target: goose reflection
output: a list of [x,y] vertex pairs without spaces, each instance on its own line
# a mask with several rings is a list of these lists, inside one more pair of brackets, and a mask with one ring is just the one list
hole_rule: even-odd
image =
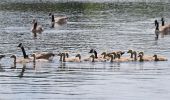
[[23,64],[22,70],[21,71],[19,75],[17,76],[20,78],[21,78],[25,75],[24,74],[26,68],[26,64]]

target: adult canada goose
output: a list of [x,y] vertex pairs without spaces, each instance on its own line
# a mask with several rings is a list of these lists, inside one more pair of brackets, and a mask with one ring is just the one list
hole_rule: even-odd
[[89,57],[93,59],[90,61],[95,62],[106,62],[106,59],[99,58],[95,58],[95,55],[92,55]]
[[54,28],[56,22],[58,25],[62,25],[67,23],[67,21],[68,17],[64,16],[60,17],[62,16],[58,17],[60,16],[56,17],[53,15],[55,14],[49,13],[49,16],[51,16],[51,27]]
[[[34,19],[33,20],[33,28],[31,29],[32,33],[36,34],[37,33],[41,34],[43,31],[43,29],[41,25],[38,25],[37,21]],[[36,35],[35,34],[35,36],[36,36]]]
[[156,54],[152,57],[154,57],[154,61],[167,61],[168,59],[164,57],[160,56],[157,56]]
[[27,56],[24,48],[21,42],[17,47],[20,47],[22,51],[23,55],[24,58],[28,58],[28,54]]

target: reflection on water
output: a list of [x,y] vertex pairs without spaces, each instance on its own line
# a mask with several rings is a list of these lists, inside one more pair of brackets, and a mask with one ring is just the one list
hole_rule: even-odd
[[[155,100],[169,100],[170,87],[169,85],[170,65],[169,61],[161,62],[125,62],[121,63],[99,62],[82,62],[78,63],[68,62],[59,62],[59,57],[55,56],[52,62],[41,62],[22,64],[17,63],[15,66],[13,63],[13,59],[8,58],[13,54],[18,56],[22,56],[21,50],[17,49],[17,45],[22,42],[24,45],[26,52],[30,55],[36,52],[52,52],[57,53],[66,51],[70,53],[70,56],[73,56],[79,52],[83,57],[89,56],[89,50],[93,48],[96,49],[99,54],[104,51],[109,52],[115,50],[121,50],[126,51],[129,49],[140,51],[144,51],[146,55],[150,55],[157,54],[166,56],[169,60],[170,56],[170,46],[169,35],[168,35],[155,41],[154,24],[154,20],[158,19],[159,23],[162,16],[165,18],[166,23],[170,22],[169,17],[169,10],[170,8],[168,0],[164,1],[156,0],[141,0],[129,0],[130,2],[123,0],[106,0],[109,2],[101,3],[104,1],[97,0],[98,3],[92,3],[88,1],[78,2],[62,2],[59,0],[41,0],[37,1],[33,0],[1,0],[0,5],[0,53],[7,56],[0,61],[0,99],[4,100],[16,100],[25,99],[38,100],[42,99],[53,100],[59,99],[64,100],[73,100],[87,99],[96,100],[100,99],[119,100],[144,100],[148,99]],[[62,26],[56,26],[52,30],[50,27],[50,23],[49,12],[55,13],[55,15],[68,16],[69,18],[67,24]],[[35,17],[42,26],[43,26],[44,30],[42,34],[37,34],[37,38],[34,38],[31,32],[32,22]],[[125,56],[129,56],[127,53]]]

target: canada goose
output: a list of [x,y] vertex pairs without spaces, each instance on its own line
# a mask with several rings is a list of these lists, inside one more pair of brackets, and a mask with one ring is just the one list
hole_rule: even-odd
[[106,59],[99,58],[95,58],[95,55],[91,55],[90,58],[92,58],[92,62],[106,62]]
[[154,57],[154,61],[167,61],[168,59],[164,57],[158,56],[156,54],[152,57]]
[[58,25],[62,25],[67,23],[68,16],[67,18],[66,16],[58,17],[60,16],[56,17],[53,15],[55,14],[49,13],[49,16],[51,16],[51,27],[54,28],[56,22]]
[[15,55],[11,55],[13,56],[9,57],[14,59],[14,65],[16,65],[16,63],[28,63],[33,61],[33,59],[29,58],[25,58],[19,57],[18,59]]
[[23,53],[23,57],[26,58],[28,58],[28,54],[27,56],[24,48],[21,42],[17,47],[20,47]]
[[43,29],[41,25],[38,25],[36,20],[34,18],[33,20],[33,27],[31,31],[32,31],[32,33],[36,34],[37,33],[41,34],[43,31]]

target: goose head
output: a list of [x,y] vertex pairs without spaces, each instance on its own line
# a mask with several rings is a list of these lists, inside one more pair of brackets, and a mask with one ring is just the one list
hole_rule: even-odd
[[155,61],[158,61],[158,58],[156,54],[153,55]]
[[79,59],[80,60],[81,60],[81,56],[82,55],[78,54],[74,57],[78,57]]
[[96,50],[92,49],[88,52],[90,53],[94,53],[94,51]]
[[140,55],[144,56],[144,52],[139,52],[138,55]]
[[12,58],[16,59],[16,57],[17,56],[13,55],[9,57]]
[[16,47],[23,47],[22,43],[21,43]]

